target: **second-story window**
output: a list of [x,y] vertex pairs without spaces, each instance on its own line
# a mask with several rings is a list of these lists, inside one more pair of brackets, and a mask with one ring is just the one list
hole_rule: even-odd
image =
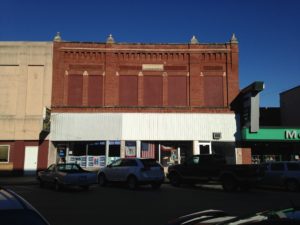
[[80,106],[82,105],[83,89],[83,76],[81,75],[69,75],[68,78],[68,105],[71,106]]

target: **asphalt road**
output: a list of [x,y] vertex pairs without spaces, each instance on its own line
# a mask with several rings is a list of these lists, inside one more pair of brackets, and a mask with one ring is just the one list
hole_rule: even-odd
[[273,190],[252,190],[248,192],[227,193],[218,188],[210,188],[190,187],[176,188],[164,183],[160,190],[153,190],[146,186],[134,191],[130,191],[123,187],[109,187],[101,188],[97,186],[93,186],[89,191],[84,191],[80,189],[70,189],[57,192],[50,188],[41,189],[36,185],[27,185],[11,186],[9,187],[22,196],[43,214],[52,225],[89,225],[93,224],[102,225],[162,225],[171,219],[200,210],[211,209],[221,209],[235,215],[241,215],[263,210],[291,206],[290,199],[296,204],[300,205],[300,194],[283,191]]

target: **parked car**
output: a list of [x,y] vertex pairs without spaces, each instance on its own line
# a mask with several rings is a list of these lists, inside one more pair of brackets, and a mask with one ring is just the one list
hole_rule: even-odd
[[164,180],[164,174],[163,167],[153,159],[129,158],[125,158],[123,159],[119,159],[115,161],[107,166],[101,169],[98,174],[98,182],[100,186],[105,186],[109,182],[122,182],[127,184],[130,189],[135,189],[138,185],[142,185],[151,184],[152,188],[156,189],[160,187]]
[[54,186],[55,190],[58,190],[64,187],[71,186],[77,186],[81,187],[86,190],[89,189],[90,185],[98,183],[97,182],[97,173],[84,170],[78,164],[72,163],[62,163],[60,164],[53,164],[49,166],[46,170],[38,172],[37,178],[39,182],[41,187],[44,187],[45,184],[51,184]]
[[269,210],[245,216],[240,216],[242,217],[232,215],[220,210],[209,210],[201,211],[197,212],[174,219],[168,222],[167,225],[202,225],[200,224],[211,225],[256,225],[296,225],[300,224],[300,210],[297,208],[286,208],[288,209],[273,210]]
[[275,162],[269,162],[263,163],[260,165],[262,170],[264,171],[264,176],[260,183],[259,184],[260,186],[273,187],[285,188],[290,191],[295,191],[299,190],[300,178],[300,162],[298,161],[281,161],[277,162],[273,161]]
[[190,158],[185,162],[181,164],[169,166],[167,176],[173,186],[178,186],[183,183],[202,183],[215,182],[220,183],[225,191],[234,191],[238,188],[244,189],[248,189],[255,185],[262,175],[257,165],[227,165],[224,157],[220,155],[214,154],[208,154],[206,155],[195,155]]
[[33,206],[20,196],[11,190],[0,188],[0,224],[3,225],[49,225],[49,223]]

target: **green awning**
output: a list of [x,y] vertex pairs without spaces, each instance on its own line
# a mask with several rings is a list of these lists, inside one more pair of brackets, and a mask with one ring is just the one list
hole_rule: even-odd
[[288,141],[286,142],[293,141],[300,141],[300,128],[285,128],[281,127],[283,128],[260,128],[258,132],[252,133],[250,133],[249,128],[243,128],[242,131],[242,139],[246,141]]

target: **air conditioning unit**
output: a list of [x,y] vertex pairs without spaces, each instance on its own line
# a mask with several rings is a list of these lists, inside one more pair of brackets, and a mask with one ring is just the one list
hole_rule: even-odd
[[221,133],[219,132],[213,132],[213,139],[217,140],[221,139]]

